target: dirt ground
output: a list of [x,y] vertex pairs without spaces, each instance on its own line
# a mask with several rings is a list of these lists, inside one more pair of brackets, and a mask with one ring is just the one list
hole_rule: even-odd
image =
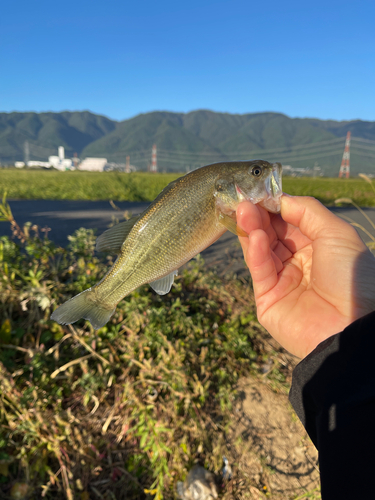
[[231,450],[232,456],[236,456],[235,467],[238,471],[238,476],[246,476],[254,486],[250,490],[248,498],[258,499],[265,498],[271,498],[275,500],[283,500],[301,498],[320,499],[319,484],[318,454],[302,425],[293,411],[286,394],[277,393],[269,387],[266,381],[243,378],[239,384],[239,397],[233,415],[233,420],[228,443]]
[[[312,500],[320,499],[318,456],[316,449],[298,418],[294,412],[287,395],[271,388],[269,380],[265,377],[260,379],[242,378],[238,387],[239,395],[233,415],[233,419],[228,445],[235,460],[235,467],[238,471],[238,476],[247,477],[254,486],[250,490],[248,498],[259,499],[270,498],[274,500],[283,500],[308,498]],[[204,252],[203,256],[208,267],[213,268],[222,276],[235,273],[241,279],[249,279],[249,272],[244,262],[242,251],[237,238],[227,232],[221,240]],[[298,363],[298,359],[286,354],[285,359],[289,366],[291,375],[294,366]],[[270,338],[268,348],[276,347],[277,343]]]

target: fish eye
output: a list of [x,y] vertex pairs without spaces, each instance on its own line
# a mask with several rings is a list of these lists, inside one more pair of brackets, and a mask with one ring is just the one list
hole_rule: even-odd
[[258,165],[254,166],[251,170],[251,174],[256,177],[260,177],[262,173],[262,168]]

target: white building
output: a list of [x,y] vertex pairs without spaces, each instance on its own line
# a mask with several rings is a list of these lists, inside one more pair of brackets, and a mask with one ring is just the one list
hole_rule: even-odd
[[15,162],[15,166],[18,168],[22,168],[26,165],[28,167],[41,167],[48,168],[53,167],[59,170],[63,171],[68,170],[75,169],[75,165],[79,163],[79,159],[75,156],[73,160],[65,158],[65,151],[63,146],[58,146],[58,156],[51,156],[48,158],[48,162],[40,161],[33,161],[35,160],[25,162],[19,161]]
[[61,160],[58,156],[50,156],[48,159],[49,166],[51,166],[59,170],[65,170],[69,169],[73,166],[72,161],[71,159],[65,159]]
[[60,146],[58,149],[58,156],[50,156],[48,159],[49,165],[59,170],[68,170],[72,168],[73,164],[72,160],[70,159],[65,159],[65,154],[64,147]]
[[27,167],[43,167],[50,168],[50,164],[49,162],[37,161],[28,161],[27,163]]
[[79,170],[94,171],[98,171],[102,172],[107,164],[107,159],[105,158],[100,158],[88,157],[83,160],[80,164],[78,168]]

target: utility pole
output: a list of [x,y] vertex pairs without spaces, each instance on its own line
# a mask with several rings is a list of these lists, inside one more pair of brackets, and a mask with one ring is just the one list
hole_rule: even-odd
[[152,148],[152,160],[151,167],[150,171],[153,172],[157,172],[157,148],[155,143]]
[[78,159],[77,152],[74,153],[73,161],[74,167],[77,168],[78,166]]
[[29,161],[29,145],[28,141],[25,141],[24,146],[24,160],[26,167]]
[[345,143],[345,147],[343,155],[339,173],[339,178],[343,177],[344,173],[347,179],[348,177],[349,179],[350,171],[350,142],[351,132],[349,131],[348,130]]

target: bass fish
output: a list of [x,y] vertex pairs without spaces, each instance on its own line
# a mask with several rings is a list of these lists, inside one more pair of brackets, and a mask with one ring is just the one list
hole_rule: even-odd
[[98,329],[105,325],[113,314],[119,301],[140,286],[147,283],[159,294],[163,295],[169,292],[179,268],[218,239],[227,229],[240,236],[248,236],[236,225],[236,209],[241,201],[247,200],[255,204],[258,203],[269,211],[276,213],[280,211],[280,198],[282,194],[281,175],[281,167],[279,163],[272,164],[263,160],[216,163],[199,168],[170,183],[144,212],[107,230],[97,240],[95,250],[118,254],[117,260],[100,282],[64,303],[53,312],[51,319],[61,324],[71,324],[82,318],[90,321],[94,328]]

